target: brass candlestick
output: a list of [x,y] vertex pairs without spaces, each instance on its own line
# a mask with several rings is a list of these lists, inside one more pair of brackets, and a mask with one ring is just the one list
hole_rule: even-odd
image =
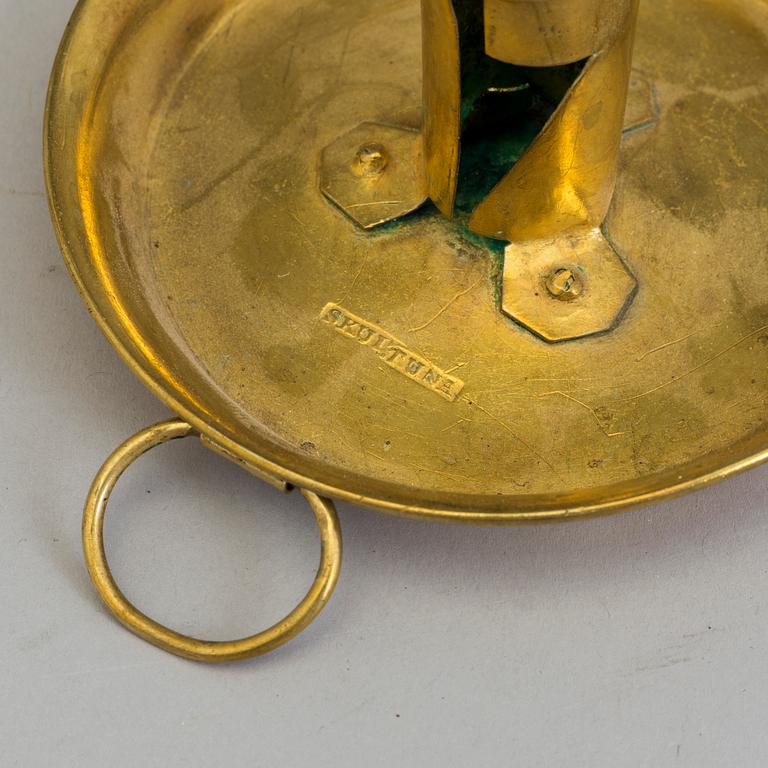
[[[767,216],[768,4],[762,0],[530,0],[338,0],[318,7],[299,0],[82,0],[69,24],[52,76],[46,123],[46,171],[52,214],[65,259],[94,317],[127,364],[179,417],[134,436],[106,462],[87,500],[83,533],[88,568],[107,607],[132,631],[173,653],[204,661],[227,661],[269,651],[302,630],[325,604],[339,576],[341,537],[332,498],[401,515],[478,523],[509,523],[575,519],[649,503],[711,483],[768,458],[768,274],[757,266],[766,254]],[[108,494],[122,471],[141,453],[165,440],[195,436],[206,446],[283,491],[300,488],[317,517],[323,548],[318,576],[307,597],[284,621],[263,633],[229,644],[181,637],[130,606],[111,577],[101,541]]]

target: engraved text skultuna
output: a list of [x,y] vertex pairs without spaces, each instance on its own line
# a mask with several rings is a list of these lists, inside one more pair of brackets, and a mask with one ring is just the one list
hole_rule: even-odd
[[342,335],[368,348],[389,366],[413,381],[434,392],[449,401],[454,402],[465,385],[462,381],[450,375],[420,355],[410,350],[407,346],[379,327],[356,316],[347,310],[333,303],[329,303],[322,311],[320,319]]

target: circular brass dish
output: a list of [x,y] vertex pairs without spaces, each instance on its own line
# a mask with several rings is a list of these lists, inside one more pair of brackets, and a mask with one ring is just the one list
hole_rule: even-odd
[[[642,3],[620,179],[605,231],[638,280],[638,294],[620,325],[604,335],[550,345],[499,312],[499,263],[483,242],[429,208],[372,232],[363,231],[320,193],[319,168],[322,150],[365,121],[420,128],[419,0],[338,0],[316,6],[299,0],[82,0],[67,31],[52,78],[46,130],[46,166],[51,205],[63,251],[88,306],[126,362],[167,404],[223,453],[269,476],[317,493],[397,513],[481,522],[557,519],[615,510],[702,486],[768,458],[768,271],[763,267],[768,243],[768,39],[768,4],[763,0],[658,0]],[[395,341],[419,367],[387,359],[366,343],[372,335]],[[427,378],[427,367],[451,378],[449,387]]]

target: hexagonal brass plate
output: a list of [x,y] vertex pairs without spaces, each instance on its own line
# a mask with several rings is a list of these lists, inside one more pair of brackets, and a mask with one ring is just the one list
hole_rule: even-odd
[[47,127],[47,170],[52,208],[63,250],[87,302],[117,349],[154,392],[233,458],[322,494],[401,513],[478,521],[507,521],[558,518],[617,509],[702,485],[763,460],[768,446],[768,271],[755,267],[765,259],[768,225],[765,186],[768,170],[764,125],[768,101],[768,6],[764,0],[657,0],[642,5],[635,68],[653,85],[659,121],[626,134],[617,196],[604,230],[639,282],[637,296],[615,331],[565,344],[548,344],[502,314],[499,253],[431,209],[365,233],[323,197],[317,161],[324,147],[368,120],[418,129],[420,118],[419,1],[337,0],[319,7],[293,0],[246,2],[219,0],[83,0],[70,27],[53,75]]
[[[552,342],[566,341],[608,331],[616,326],[631,302],[638,284],[609,242],[597,228],[564,235],[555,240],[537,241],[509,245],[505,251],[501,306],[505,313],[543,339]],[[580,294],[572,300],[561,300],[553,295],[546,285],[550,276],[562,269],[568,269],[580,283]]]
[[[342,135],[322,150],[319,173],[320,190],[352,220],[366,230],[413,212],[426,201],[426,187],[423,170],[423,150],[421,134],[418,130],[367,122]],[[368,170],[360,163],[360,155],[367,151],[376,153],[380,159],[378,167]]]

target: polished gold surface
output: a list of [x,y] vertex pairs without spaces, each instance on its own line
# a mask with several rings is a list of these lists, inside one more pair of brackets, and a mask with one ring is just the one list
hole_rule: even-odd
[[236,641],[205,641],[192,638],[167,628],[148,617],[131,604],[114,581],[105,554],[103,538],[104,517],[111,492],[122,474],[135,460],[150,449],[167,441],[194,435],[194,428],[179,419],[152,426],[127,441],[108,458],[93,483],[86,503],[83,521],[83,544],[88,571],[104,604],[123,625],[139,637],[173,654],[196,661],[221,663],[243,660],[268,653],[287,642],[305,629],[322,609],[332,594],[338,579],[342,554],[342,539],[338,520],[333,503],[310,492],[304,493],[315,515],[321,539],[321,560],[315,582],[301,603],[284,619],[265,631]]
[[[322,196],[318,163],[324,148],[366,121],[420,129],[422,105],[420,7],[418,0],[340,0],[320,7],[293,0],[83,0],[70,26],[53,76],[46,133],[46,161],[51,203],[62,247],[84,297],[113,344],[153,391],[220,450],[274,479],[328,496],[403,514],[482,522],[560,519],[615,510],[702,486],[767,458],[768,274],[754,266],[765,258],[767,239],[768,4],[763,0],[659,0],[641,5],[633,65],[654,115],[623,136],[615,197],[603,230],[640,285],[634,302],[612,332],[562,344],[547,343],[499,311],[504,256],[495,247],[432,209],[366,233]],[[441,395],[433,377],[442,374],[462,383],[455,400]],[[322,313],[331,304],[349,321],[341,333]],[[371,346],[392,342],[391,363]],[[534,234],[530,220],[515,218],[512,224]]]

